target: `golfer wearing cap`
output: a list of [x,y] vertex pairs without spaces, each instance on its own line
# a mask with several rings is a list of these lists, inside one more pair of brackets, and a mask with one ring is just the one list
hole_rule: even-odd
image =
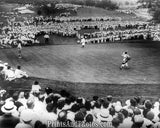
[[18,43],[17,50],[18,48],[18,58],[22,58],[22,52],[21,54],[22,47],[21,43]]
[[85,46],[86,41],[84,37],[82,35],[81,40],[82,48],[86,47]]
[[120,68],[120,69],[127,68],[128,70],[128,62],[131,58],[127,52],[123,52],[122,55],[123,58],[121,67]]

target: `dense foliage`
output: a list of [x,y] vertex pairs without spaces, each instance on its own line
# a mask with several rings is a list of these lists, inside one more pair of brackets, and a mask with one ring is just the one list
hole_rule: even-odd
[[141,6],[147,8],[149,8],[149,13],[153,16],[153,20],[158,23],[160,23],[160,14],[159,16],[160,12],[160,0],[139,0],[138,3],[141,3]]

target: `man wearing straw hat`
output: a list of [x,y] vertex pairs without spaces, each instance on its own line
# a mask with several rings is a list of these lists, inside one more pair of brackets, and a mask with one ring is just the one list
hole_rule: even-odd
[[19,118],[16,117],[11,114],[16,111],[17,108],[12,101],[8,101],[1,107],[1,111],[4,113],[1,117],[0,115],[0,128],[15,128],[15,127],[19,122],[20,121]]

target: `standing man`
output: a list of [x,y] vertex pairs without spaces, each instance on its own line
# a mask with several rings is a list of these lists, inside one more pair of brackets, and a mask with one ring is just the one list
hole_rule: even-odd
[[121,71],[123,68],[127,68],[128,70],[128,62],[131,58],[127,52],[123,52],[122,55],[123,58],[121,68],[120,66]]
[[21,54],[22,47],[21,43],[18,43],[17,50],[18,48],[18,58],[21,59],[22,57],[22,52]]
[[49,38],[50,38],[48,34],[47,33],[45,35],[44,34],[45,44],[49,44]]
[[82,36],[81,40],[82,48],[86,47],[85,46],[86,41],[84,37]]

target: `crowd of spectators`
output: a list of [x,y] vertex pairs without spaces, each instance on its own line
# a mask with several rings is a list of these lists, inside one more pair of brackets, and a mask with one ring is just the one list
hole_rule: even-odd
[[138,97],[135,97],[127,100],[123,104],[121,100],[116,100],[110,95],[106,96],[105,98],[101,98],[97,96],[93,96],[90,100],[83,97],[76,97],[72,95],[68,92],[64,90],[57,92],[48,87],[42,90],[41,86],[38,81],[35,81],[31,87],[30,90],[26,91],[1,90],[0,93],[1,102],[0,103],[0,128],[35,128],[72,127],[95,127],[118,128],[160,128],[160,112],[159,108],[160,104],[159,101],[155,101],[155,102]]
[[118,18],[104,17],[90,17],[86,18],[82,17],[54,17],[56,18],[49,17],[45,18],[41,16],[39,17],[35,17],[31,19],[26,18],[24,22],[15,22],[12,18],[12,21],[8,20],[8,26],[4,26],[2,29],[2,33],[0,36],[1,40],[0,44],[4,46],[8,45],[11,46],[15,46],[20,42],[24,45],[31,45],[40,44],[40,42],[38,39],[39,36],[44,36],[45,34],[52,35],[56,35],[68,37],[75,37],[79,40],[82,35],[79,32],[85,29],[89,29],[96,30],[96,32],[87,33],[83,33],[83,37],[84,36],[88,39],[87,42],[104,42],[111,41],[113,42],[117,40],[132,40],[147,39],[149,36],[153,38],[154,36],[156,27],[152,25],[151,24],[150,26],[148,22],[136,21],[120,21],[122,20]]
[[16,79],[23,78],[23,77],[28,78],[28,77],[27,73],[21,70],[21,66],[19,64],[16,69],[11,67],[12,66],[7,65],[9,64],[2,61],[0,61],[0,71],[1,77],[2,75],[4,79],[8,81],[12,81]]

